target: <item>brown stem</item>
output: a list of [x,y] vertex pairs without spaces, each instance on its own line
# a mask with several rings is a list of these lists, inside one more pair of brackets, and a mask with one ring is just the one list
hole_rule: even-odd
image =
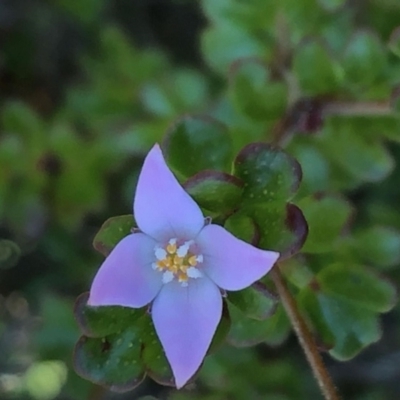
[[275,284],[279,296],[301,345],[322,393],[326,400],[341,400],[331,378],[324,364],[321,356],[317,348],[316,343],[299,310],[296,303],[283,278],[279,269],[279,265],[276,265],[270,273],[270,275]]
[[324,115],[338,115],[361,116],[385,116],[393,114],[393,110],[388,102],[342,102],[339,101],[335,102],[329,102],[323,105],[323,111]]

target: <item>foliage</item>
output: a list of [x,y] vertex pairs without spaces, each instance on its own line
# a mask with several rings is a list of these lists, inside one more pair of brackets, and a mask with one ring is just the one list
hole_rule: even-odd
[[[208,216],[240,238],[259,247],[281,252],[279,267],[304,316],[344,391],[355,367],[360,367],[360,393],[344,395],[350,399],[387,398],[400,395],[395,381],[392,389],[381,380],[366,383],[372,372],[359,365],[357,360],[389,355],[399,343],[399,313],[396,307],[400,259],[400,219],[398,209],[400,120],[398,94],[400,55],[400,8],[395,1],[369,1],[362,5],[340,0],[247,0],[201,0],[198,7],[189,1],[169,5],[176,12],[189,8],[206,18],[198,46],[203,62],[184,63],[171,56],[177,49],[140,43],[139,36],[121,28],[125,9],[111,17],[112,7],[105,0],[36,2],[36,14],[26,8],[24,29],[12,26],[0,58],[13,79],[27,89],[6,91],[0,107],[0,319],[1,351],[0,397],[28,399],[85,399],[95,386],[74,374],[69,356],[77,339],[73,363],[79,375],[120,393],[135,388],[135,395],[151,395],[174,399],[315,398],[310,376],[292,344],[290,324],[269,277],[240,292],[227,292],[223,317],[208,355],[189,392],[163,388],[173,384],[168,364],[146,310],[134,310],[115,307],[89,308],[84,295],[78,298],[72,319],[73,298],[88,290],[95,271],[114,246],[135,227],[131,203],[142,160],[151,146],[159,141],[169,165],[184,187]],[[30,89],[38,74],[46,75],[52,62],[46,62],[37,48],[52,26],[65,19],[65,32],[73,26],[84,44],[71,55],[76,72],[57,96]],[[17,332],[28,339],[22,344],[13,338]],[[387,350],[369,345],[383,340]],[[382,332],[395,337],[392,345]],[[90,250],[91,240],[101,256]],[[146,33],[150,28],[135,22]],[[131,5],[139,17],[140,7]],[[394,309],[387,319],[380,316]]]

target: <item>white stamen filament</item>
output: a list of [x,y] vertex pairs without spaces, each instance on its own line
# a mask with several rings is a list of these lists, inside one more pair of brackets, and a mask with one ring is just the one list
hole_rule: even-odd
[[194,243],[192,240],[186,242],[178,248],[176,254],[180,257],[185,257],[187,254],[191,245]]
[[189,278],[193,278],[196,279],[202,277],[203,275],[198,269],[194,267],[191,267],[187,269],[187,275]]
[[195,254],[190,247],[194,244],[193,240],[186,241],[178,247],[177,245],[178,239],[172,238],[164,245],[159,245],[154,248],[154,253],[156,260],[151,264],[153,269],[162,273],[162,282],[166,284],[174,280],[178,281],[183,287],[187,286],[190,279],[197,279],[203,277],[203,273],[198,268],[198,264],[203,262],[203,254]]
[[163,274],[162,279],[163,283],[165,284],[170,282],[174,279],[174,275],[173,272],[169,271],[165,271]]
[[155,250],[155,255],[157,259],[161,261],[165,259],[167,255],[167,253],[165,249],[158,247],[156,247]]

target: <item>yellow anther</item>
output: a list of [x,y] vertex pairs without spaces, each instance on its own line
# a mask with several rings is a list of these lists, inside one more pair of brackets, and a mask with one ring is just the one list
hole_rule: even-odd
[[168,244],[166,247],[167,252],[172,255],[176,253],[177,249],[177,247],[175,243],[173,244]]
[[173,263],[176,265],[180,265],[179,266],[183,264],[184,260],[184,258],[182,257],[178,257],[180,256],[175,255],[173,259]]
[[186,273],[178,273],[178,278],[179,282],[186,282],[188,281],[188,277]]
[[[190,243],[186,241],[183,245],[177,246],[176,239],[172,239],[163,247],[165,248],[157,247],[156,252],[156,256],[158,259],[155,264],[158,270],[163,272],[165,279],[166,274],[173,274],[178,281],[184,285],[186,285],[189,278],[188,273],[188,269],[197,266],[198,262],[203,261],[199,259],[200,256],[193,255],[189,250]],[[170,277],[164,281],[166,283],[170,282]],[[198,277],[193,275],[193,271],[190,273],[192,277]]]
[[190,265],[191,266],[196,266],[197,264],[197,257],[193,255],[194,256],[189,257],[188,262]]
[[186,274],[187,270],[190,266],[188,265],[184,265],[186,264],[180,266],[180,270],[181,272]]
[[159,269],[164,269],[166,267],[165,262],[165,260],[161,260],[163,261],[157,261],[156,264]]

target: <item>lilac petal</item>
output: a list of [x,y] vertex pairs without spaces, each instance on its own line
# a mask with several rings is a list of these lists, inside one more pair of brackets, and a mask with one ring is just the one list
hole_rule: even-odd
[[128,236],[121,240],[105,260],[96,275],[92,284],[88,304],[94,306],[107,306],[115,305],[139,308],[144,306],[153,300],[159,291],[162,285],[162,274],[152,268],[152,263],[155,257],[154,254],[155,240],[142,233],[136,233]]
[[249,286],[269,272],[279,257],[279,253],[272,251],[261,250],[235,237],[225,229],[217,225],[212,224],[205,226],[196,239],[197,244],[204,257],[204,261],[201,269],[221,288],[228,290],[240,290]]
[[180,185],[175,177],[166,164],[161,151],[160,147],[156,144],[147,155],[138,180],[134,202],[134,215],[139,228],[144,232],[160,241],[165,241],[171,238],[177,237],[187,239],[193,238],[200,231],[204,224],[204,218],[199,207]]
[[155,300],[152,307],[152,317],[156,330],[174,374],[176,385],[178,389],[185,385],[190,378],[194,375],[200,366],[205,356],[222,315],[222,299],[218,287],[207,277],[190,281],[187,287],[183,287],[175,281],[165,285]]

